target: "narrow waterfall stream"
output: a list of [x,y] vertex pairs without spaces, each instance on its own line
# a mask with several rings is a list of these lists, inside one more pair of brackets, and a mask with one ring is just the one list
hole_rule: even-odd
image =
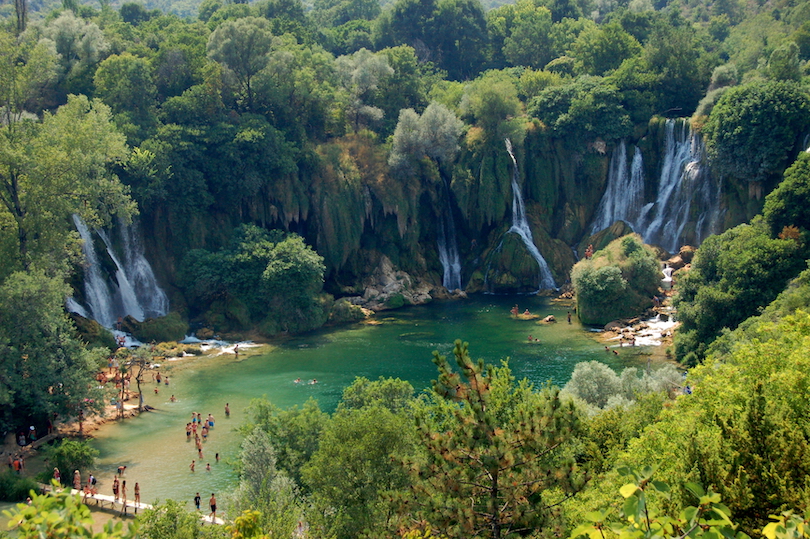
[[444,180],[444,193],[445,209],[441,216],[439,226],[437,243],[439,256],[443,269],[443,280],[442,285],[446,288],[451,291],[458,289],[462,289],[461,274],[461,262],[458,248],[455,221],[453,216],[451,195],[449,187],[445,178]]
[[556,289],[557,287],[548,265],[540,252],[534,242],[529,224],[527,220],[524,202],[518,181],[519,171],[516,159],[514,155],[512,145],[510,140],[506,138],[505,142],[507,151],[513,164],[513,172],[511,182],[513,196],[512,211],[512,226],[506,233],[516,233],[521,239],[527,248],[532,257],[536,260],[539,266],[540,278],[540,284],[539,289]]

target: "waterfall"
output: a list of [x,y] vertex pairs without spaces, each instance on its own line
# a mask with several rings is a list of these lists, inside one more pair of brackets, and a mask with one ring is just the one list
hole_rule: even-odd
[[124,248],[123,256],[119,256],[107,232],[102,230],[95,231],[105,244],[107,254],[115,267],[114,279],[103,269],[96,251],[91,231],[78,215],[74,215],[73,220],[83,242],[82,248],[85,256],[84,294],[87,307],[87,311],[73,298],[68,298],[67,306],[70,311],[83,315],[88,314],[103,326],[110,328],[114,327],[119,317],[130,315],[141,322],[147,317],[164,316],[168,311],[168,299],[164,291],[158,286],[151,268],[145,258],[142,246],[133,227],[120,226]]
[[457,241],[455,222],[453,217],[451,195],[446,179],[443,178],[445,207],[440,220],[438,234],[438,250],[439,258],[443,268],[443,280],[442,285],[447,289],[451,291],[462,288],[461,277],[461,264]]
[[545,260],[534,243],[530,227],[527,220],[524,203],[520,187],[518,183],[519,172],[517,162],[513,152],[511,141],[507,138],[505,141],[507,151],[513,164],[513,172],[511,182],[513,196],[512,207],[512,226],[506,233],[516,233],[521,239],[527,248],[532,257],[536,260],[539,266],[540,278],[540,289],[557,289],[556,284]]
[[[669,119],[665,125],[665,144],[660,174],[658,180],[656,201],[644,203],[643,157],[639,148],[635,147],[631,166],[627,167],[627,153],[624,140],[614,151],[611,160],[606,191],[598,207],[592,230],[592,234],[608,227],[617,220],[625,220],[647,243],[659,245],[671,252],[677,251],[683,243],[692,242],[697,245],[710,234],[715,233],[720,217],[720,183],[712,178],[705,161],[705,149],[701,137],[692,131],[688,123]],[[690,223],[694,225],[694,231],[689,228]]]
[[626,144],[624,140],[614,149],[611,159],[608,174],[607,187],[598,207],[591,235],[611,226],[616,221],[623,220],[635,229],[640,218],[644,203],[644,182],[642,153],[638,147],[634,147],[633,159],[628,169]]

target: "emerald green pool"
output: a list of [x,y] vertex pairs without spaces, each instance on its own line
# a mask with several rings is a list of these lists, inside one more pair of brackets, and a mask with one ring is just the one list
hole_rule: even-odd
[[[127,465],[126,478],[131,498],[135,481],[140,483],[143,503],[169,498],[190,502],[196,491],[205,499],[211,492],[226,493],[236,480],[227,461],[237,457],[240,438],[233,430],[245,419],[245,410],[251,399],[264,396],[281,408],[301,404],[313,396],[325,410],[334,409],[344,388],[360,375],[374,380],[380,376],[397,377],[410,381],[420,392],[429,386],[437,371],[431,361],[433,350],[450,355],[455,338],[469,342],[472,356],[493,364],[507,358],[515,376],[539,385],[549,381],[564,386],[577,362],[598,359],[618,369],[627,358],[606,353],[575,320],[567,324],[567,310],[542,298],[523,296],[481,296],[462,301],[444,302],[377,314],[378,325],[364,324],[325,330],[289,339],[269,354],[236,360],[233,355],[163,364],[162,372],[169,372],[170,386],[161,385],[159,395],[153,394],[154,382],[147,385],[145,401],[157,410],[124,422],[107,425],[97,432],[93,444],[101,453],[97,473],[102,494],[110,494],[113,473],[119,465]],[[215,416],[215,426],[204,445],[204,458],[200,462],[193,441],[186,441],[185,426],[194,411]],[[509,312],[514,303],[542,317],[554,314],[558,323],[550,325],[513,319]],[[319,381],[314,385],[293,383],[296,378]],[[231,418],[224,417],[225,402],[230,404]],[[188,468],[193,458],[198,461],[194,474]],[[528,343],[530,333],[540,342]],[[178,402],[169,402],[170,394],[175,394]],[[215,453],[219,453],[222,460],[216,464]],[[206,462],[211,464],[211,472],[205,470]]]

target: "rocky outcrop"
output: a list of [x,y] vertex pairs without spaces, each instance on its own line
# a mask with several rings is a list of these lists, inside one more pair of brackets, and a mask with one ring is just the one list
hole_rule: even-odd
[[406,272],[394,269],[393,265],[388,257],[382,255],[380,263],[374,273],[363,281],[364,295],[347,298],[351,303],[376,312],[408,305],[417,305],[429,303],[433,298],[430,292],[435,289],[436,285],[412,276]]

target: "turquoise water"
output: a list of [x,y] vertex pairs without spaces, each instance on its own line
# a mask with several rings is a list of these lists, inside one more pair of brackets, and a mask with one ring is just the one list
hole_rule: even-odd
[[[239,436],[232,431],[245,419],[245,410],[251,399],[264,396],[280,407],[300,405],[313,396],[325,410],[334,409],[344,388],[360,375],[374,380],[380,376],[407,379],[421,392],[437,374],[431,360],[433,349],[450,356],[455,338],[470,342],[471,356],[496,364],[508,357],[515,377],[526,378],[539,385],[549,381],[564,386],[577,362],[598,359],[620,368],[623,357],[605,354],[603,346],[594,341],[579,323],[567,324],[567,309],[550,304],[545,298],[484,296],[464,301],[444,302],[377,314],[378,325],[357,325],[321,331],[289,339],[267,355],[236,359],[230,354],[208,359],[188,359],[162,365],[161,372],[169,372],[170,386],[161,385],[159,395],[153,393],[154,383],[147,384],[145,401],[157,410],[120,423],[110,424],[98,431],[93,444],[101,453],[96,475],[101,479],[100,492],[111,494],[112,474],[119,465],[127,465],[126,477],[130,494],[136,481],[140,483],[143,503],[169,498],[191,501],[196,491],[205,499],[211,492],[224,493],[236,480],[227,461],[238,456]],[[203,447],[203,460],[199,459],[193,441],[186,442],[185,426],[194,411],[215,416],[215,426]],[[559,322],[550,325],[513,319],[508,312],[517,301],[521,312],[526,308],[542,317],[552,313]],[[293,383],[296,378],[319,381],[314,385]],[[226,401],[230,404],[231,418],[223,416]],[[193,458],[198,460],[194,474],[188,468]],[[528,334],[540,340],[529,344]],[[221,462],[215,462],[215,453],[220,453]],[[211,464],[211,472],[205,470],[206,462]],[[178,402],[168,401],[173,393]]]

